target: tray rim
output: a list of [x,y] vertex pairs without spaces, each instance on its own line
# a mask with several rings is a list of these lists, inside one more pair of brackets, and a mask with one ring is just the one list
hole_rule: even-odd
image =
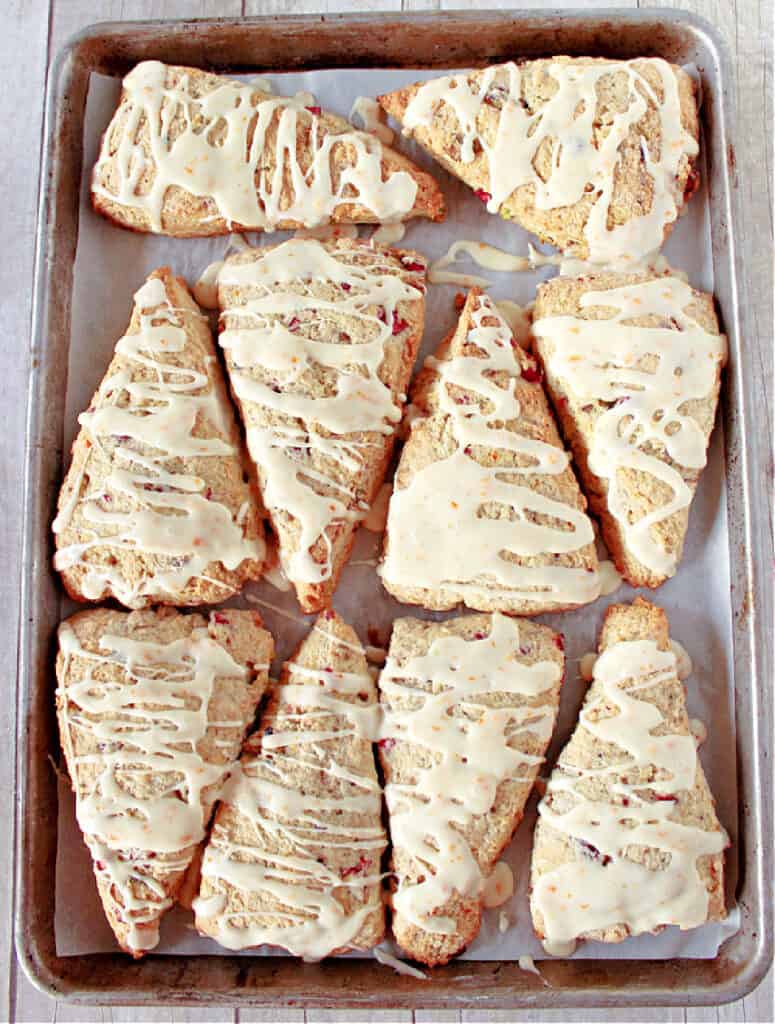
[[[32,458],[41,446],[43,379],[36,355],[38,339],[52,317],[54,226],[58,210],[49,188],[62,147],[57,130],[73,74],[72,59],[81,45],[102,37],[121,37],[133,31],[149,32],[232,27],[303,27],[326,22],[332,25],[385,25],[399,21],[416,23],[461,22],[509,18],[524,24],[564,16],[589,25],[608,20],[688,26],[709,48],[719,79],[719,94],[713,101],[715,124],[725,154],[732,146],[729,127],[735,107],[729,90],[731,66],[726,44],[715,27],[702,17],[680,10],[609,8],[590,10],[555,8],[539,11],[381,12],[182,19],[160,19],[94,23],[66,40],[48,69],[33,292],[32,361],[28,394],[24,494],[25,519],[23,540],[22,595],[19,639],[17,726],[17,779],[26,783],[30,750],[26,719],[33,652],[36,578],[49,548],[31,555],[41,514],[33,498],[40,483],[41,458]],[[511,1000],[488,990],[488,961],[462,962],[480,978],[484,986],[465,987],[442,1002],[425,998],[433,983],[407,986],[404,978],[394,978],[392,989],[410,989],[403,997],[379,994],[378,1000],[344,991],[344,999],[333,1003],[330,992],[296,997],[246,988],[199,994],[195,987],[186,992],[167,987],[164,1000],[177,1005],[354,1006],[531,1006],[540,1007],[696,1004],[716,1004],[737,999],[751,991],[762,979],[772,959],[772,921],[764,916],[765,882],[772,873],[767,785],[758,770],[748,782],[752,790],[740,808],[740,819],[752,818],[753,864],[744,861],[746,836],[741,820],[739,888],[753,881],[754,953],[733,975],[704,987],[650,985],[633,990],[604,983],[547,990],[516,977]],[[752,397],[744,373],[727,370],[723,416],[730,437],[746,432],[745,443],[734,454],[741,491],[741,581],[732,583],[736,708],[738,720],[742,699],[749,698],[754,750],[762,751],[761,739],[769,734],[759,706],[759,685],[767,683],[768,647],[759,622],[759,608],[766,609],[768,594],[759,577],[765,550],[759,508],[767,508],[757,473],[757,433],[749,431]],[[17,788],[14,932],[17,955],[31,982],[51,997],[84,1004],[110,1001],[119,1006],[160,999],[139,977],[140,968],[130,972],[135,983],[122,988],[69,984],[54,962],[73,958],[47,958],[27,933],[23,912],[29,897],[24,802]],[[720,176],[722,206],[727,219],[722,257],[731,275],[724,325],[743,366],[742,327],[746,325],[745,282],[732,225],[741,223],[739,190],[731,183],[728,159],[714,169]],[[599,965],[625,975],[645,963],[676,970],[685,978],[692,966],[716,961],[676,960],[661,961],[579,961],[590,974]],[[156,957],[148,958],[171,965],[177,960],[222,961],[229,957]],[[739,669],[748,667],[750,693],[738,693]],[[109,954],[94,954],[86,958],[95,963],[116,959]],[[335,963],[328,963],[326,974],[342,974]],[[739,498],[728,489],[728,510]],[[371,960],[346,962],[351,966],[360,963],[375,967]],[[271,960],[295,963],[290,957],[278,957]]]

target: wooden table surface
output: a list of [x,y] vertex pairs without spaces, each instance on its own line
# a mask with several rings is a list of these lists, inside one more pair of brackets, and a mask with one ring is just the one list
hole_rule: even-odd
[[[365,1020],[364,1013],[282,1011],[157,1009],[141,1015],[134,1009],[69,1007],[37,992],[15,962],[11,934],[12,900],[12,837],[8,819],[15,800],[13,671],[17,646],[19,569],[24,426],[29,355],[32,283],[44,88],[49,62],[68,35],[96,21],[163,17],[222,16],[352,10],[408,10],[473,7],[536,8],[549,5],[537,0],[485,1],[472,0],[330,0],[16,0],[6,0],[0,11],[0,134],[9,155],[0,178],[0,199],[6,248],[0,267],[0,290],[6,338],[0,358],[0,392],[6,420],[0,435],[0,492],[7,504],[0,520],[0,608],[0,655],[8,668],[7,697],[0,704],[0,807],[5,808],[6,821],[0,844],[0,1020],[24,1022],[55,1021],[312,1021]],[[756,357],[759,396],[756,411],[769,442],[767,472],[772,468],[772,404],[773,336],[772,275],[773,229],[771,148],[773,117],[772,64],[772,0],[682,0],[678,5],[700,14],[718,26],[731,47],[736,70],[737,123],[732,126],[737,146],[737,165],[745,203],[740,241],[746,264],[754,334],[744,340]],[[649,1010],[467,1013],[381,1011],[367,1016],[370,1021],[582,1021],[773,1021],[773,971],[757,990],[742,1001],[716,1008],[693,1007]],[[637,6],[639,0],[584,1],[576,7]],[[660,0],[641,0],[640,6],[673,6]]]

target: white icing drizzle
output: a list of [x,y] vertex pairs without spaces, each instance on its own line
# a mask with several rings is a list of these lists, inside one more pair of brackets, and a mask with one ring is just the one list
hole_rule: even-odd
[[[532,901],[542,916],[547,952],[586,934],[624,924],[634,936],[672,923],[686,930],[704,923],[708,912],[708,892],[696,866],[699,857],[721,853],[727,841],[722,830],[709,831],[673,820],[678,793],[693,789],[699,765],[693,736],[664,730],[665,720],[656,703],[638,696],[641,691],[676,683],[676,659],[672,651],[661,651],[652,639],[619,642],[602,651],[595,662],[593,686],[598,688],[579,715],[579,724],[596,743],[618,746],[622,756],[613,764],[586,769],[560,759],[550,779],[546,798],[538,805],[541,822],[578,843],[580,855],[534,878]],[[628,851],[647,848],[669,856],[669,862],[654,871],[626,855]],[[593,800],[581,785],[597,776],[605,779],[615,799]]]
[[[666,226],[675,221],[683,198],[678,192],[678,172],[682,162],[697,155],[698,143],[682,126],[678,81],[669,64],[658,58],[647,62],[661,76],[661,98],[633,61],[584,65],[550,62],[545,69],[557,87],[553,95],[532,113],[522,99],[522,72],[514,62],[487,68],[475,76],[466,73],[436,78],[420,86],[408,104],[402,120],[406,130],[433,128],[441,103],[456,115],[461,164],[472,165],[480,148],[487,163],[488,189],[478,193],[491,213],[498,213],[518,188],[532,186],[536,208],[546,210],[572,206],[588,195],[595,195],[584,230],[591,262],[609,264],[637,258],[660,248]],[[640,138],[643,168],[652,180],[653,192],[650,210],[619,225],[608,225],[620,147],[651,106],[656,111],[660,126],[659,156],[649,151],[646,138]],[[614,113],[605,136],[596,138],[597,87],[603,78],[614,75],[627,75],[629,90],[627,109]],[[552,146],[552,170],[546,182],[536,171],[535,160],[540,147]]]
[[499,272],[522,272],[536,269],[545,265],[558,265],[560,258],[556,255],[544,255],[528,242],[528,257],[517,256],[486,243],[466,239],[453,242],[444,255],[430,265],[428,272],[428,281],[432,284],[455,284],[465,287],[489,287],[489,280],[479,276],[445,269],[459,262],[461,253],[468,255],[473,262],[483,268]]
[[599,562],[599,572],[601,584],[600,592],[602,596],[609,596],[615,592],[623,584],[623,580],[614,563],[610,559],[605,559]]
[[525,307],[511,300],[499,300],[495,304],[501,316],[508,325],[517,344],[521,347],[527,349],[531,346],[532,335],[531,329],[532,321],[532,302]]
[[[216,677],[248,681],[248,672],[201,627],[193,630],[190,636],[164,645],[113,634],[100,638],[101,655],[83,648],[69,622],[59,627],[59,646],[64,659],[62,679],[77,658],[81,675],[56,691],[61,710],[63,744],[69,749],[68,764],[76,796],[77,819],[94,861],[96,875],[104,877],[116,896],[116,907],[128,928],[127,945],[134,951],[150,950],[158,941],[158,918],[173,902],[151,870],[173,874],[187,867],[192,847],[203,838],[210,810],[231,767],[230,760],[218,764],[204,759],[198,749],[206,734],[216,732],[237,754],[246,721],[212,722],[207,719]],[[138,795],[145,774],[167,779],[168,786],[155,795]],[[75,756],[73,738],[76,734],[93,737],[99,752]],[[120,682],[105,682],[101,667],[120,666],[125,678]]]
[[689,723],[690,727],[690,731],[698,747],[702,745],[707,738],[707,728],[701,720],[697,718],[692,718]]
[[505,861],[499,861],[485,881],[482,895],[484,907],[491,909],[502,905],[512,897],[514,890],[514,877],[511,869]]
[[[716,386],[719,370],[726,358],[726,337],[708,332],[686,312],[695,295],[688,284],[671,276],[583,294],[579,303],[584,310],[602,306],[615,311],[611,318],[588,320],[570,314],[536,319],[532,328],[548,367],[576,401],[613,403],[595,419],[588,460],[590,470],[608,484],[607,509],[618,522],[630,553],[653,573],[672,576],[677,566],[677,552],[665,550],[651,528],[689,506],[693,492],[680,470],[695,472],[705,467],[708,440],[700,424],[685,410],[685,403],[709,397]],[[620,470],[634,470],[648,475],[673,490],[670,500],[631,522],[627,494],[618,476]],[[659,316],[665,326],[634,326],[633,317]],[[648,444],[660,454],[643,450]]]
[[358,127],[357,120],[363,129],[377,136],[383,144],[389,146],[393,143],[395,134],[386,123],[386,114],[377,101],[370,97],[358,96],[353,103],[349,117],[350,121]]
[[406,224],[397,222],[395,223],[388,223],[380,225],[373,233],[370,240],[371,246],[383,246],[387,247],[394,246],[402,240],[406,232]]
[[[462,832],[477,816],[491,812],[499,785],[506,780],[532,783],[543,757],[525,752],[529,735],[548,745],[557,711],[552,692],[561,678],[562,668],[556,661],[522,662],[519,621],[495,613],[489,634],[468,640],[452,634],[435,638],[426,654],[411,657],[401,666],[390,653],[379,682],[383,714],[381,744],[400,742],[423,748],[427,758],[413,767],[414,783],[389,782],[384,788],[393,845],[412,861],[422,882],[399,877],[392,907],[410,922],[427,931],[448,934],[455,930],[454,920],[442,915],[431,916],[456,892],[466,899],[483,896],[487,878]],[[494,695],[513,697],[510,706],[492,700]],[[545,695],[546,700],[537,704],[518,703]]]
[[[204,857],[202,877],[217,889],[225,882],[239,892],[233,904],[222,891],[195,902],[198,927],[208,917],[206,932],[228,949],[242,949],[266,944],[279,946],[307,960],[316,961],[355,942],[365,922],[381,905],[380,859],[387,842],[380,820],[381,792],[376,777],[356,771],[337,758],[354,741],[369,742],[376,737],[379,710],[370,676],[361,673],[311,668],[289,661],[287,680],[278,687],[278,707],[272,719],[273,731],[264,731],[258,753],[245,755],[224,797],[257,838],[248,846],[231,839],[216,821]],[[318,796],[287,783],[287,771],[301,766],[341,783],[343,790],[338,796]],[[327,863],[321,849],[348,850],[356,865],[341,871]],[[348,888],[357,901],[349,913],[338,897]],[[352,647],[320,626],[314,627],[336,644]],[[264,906],[254,910],[245,904],[258,895]],[[369,815],[369,824],[353,824],[353,815]],[[294,728],[304,721],[307,726],[319,718],[319,728]]]
[[422,980],[429,980],[429,975],[423,971],[408,964],[401,960],[382,948],[378,946],[373,949],[374,958],[380,963],[390,967],[399,974],[416,978]]
[[[254,86],[223,78],[215,88],[197,97],[191,92],[189,75],[183,69],[177,84],[166,84],[170,68],[154,60],[138,64],[123,80],[122,102],[116,115],[124,119],[118,139],[113,122],[105,134],[92,180],[93,192],[121,205],[144,211],[154,232],[163,231],[162,214],[166,192],[173,186],[207,199],[212,212],[231,225],[268,230],[300,223],[311,228],[338,215],[338,208],[358,202],[379,222],[410,215],[418,187],[407,171],[395,171],[383,182],[383,145],[376,136],[354,130],[343,130],[303,95],[299,98],[274,97]],[[136,137],[142,125],[147,134],[154,173],[146,192],[137,189],[148,162]],[[351,155],[335,187],[332,178],[332,162],[347,150]],[[114,190],[105,186],[111,166],[118,177]],[[269,146],[273,146],[271,174],[267,169]],[[297,136],[302,131],[306,142],[301,153]],[[292,188],[284,187],[284,173]],[[220,130],[224,138],[215,141]]]
[[[124,358],[126,366],[103,379],[92,407],[77,418],[90,444],[69,502],[61,508],[51,527],[55,535],[63,535],[71,526],[88,534],[88,539],[60,546],[53,563],[60,572],[79,565],[87,570],[78,583],[86,598],[99,600],[108,590],[126,606],[144,604],[150,597],[170,600],[197,577],[219,584],[205,572],[210,564],[219,562],[228,570],[236,570],[245,559],[264,560],[264,540],[245,537],[243,518],[214,498],[205,480],[174,468],[181,458],[239,458],[239,451],[227,439],[231,432],[209,374],[176,363],[188,344],[183,318],[189,311],[173,308],[161,278],[150,278],[133,296],[140,319],[138,332],[125,335],[116,343],[116,354]],[[155,557],[152,572],[130,580],[117,566],[89,561],[88,552],[101,548],[123,549]],[[111,462],[110,473],[99,486],[80,490],[91,457],[98,453]],[[195,435],[196,426],[207,420],[221,435],[208,438]],[[234,588],[222,583],[225,598]],[[76,524],[72,522],[76,506],[80,512]]]
[[[294,553],[280,549],[285,574],[295,582],[319,583],[331,575],[331,544],[328,531],[338,523],[362,519],[367,509],[356,496],[357,481],[375,451],[382,452],[385,437],[393,433],[401,417],[399,397],[379,375],[389,345],[410,326],[402,316],[403,304],[419,301],[425,265],[405,256],[406,273],[389,273],[397,266],[393,258],[365,247],[334,248],[313,240],[291,240],[248,263],[227,264],[220,276],[220,287],[236,286],[257,291],[222,313],[228,325],[219,338],[226,352],[233,391],[242,406],[249,451],[260,473],[264,502],[271,516],[290,514],[300,527],[299,548]],[[336,374],[336,393],[315,397],[301,381],[306,370],[317,369]],[[338,290],[334,300],[315,295],[309,283],[323,280]],[[349,319],[367,338],[357,343],[339,328]],[[309,549],[322,539],[328,552],[322,564],[314,559]],[[249,369],[270,370],[273,383],[250,376]],[[281,423],[268,417],[282,416]]]
[[[429,360],[427,364],[439,372],[438,415],[449,418],[457,448],[449,455],[420,469],[404,488],[394,487],[388,514],[388,544],[385,559],[379,571],[387,586],[432,588],[472,606],[488,597],[488,583],[515,600],[551,600],[583,605],[599,594],[598,573],[564,565],[524,566],[502,558],[504,551],[520,556],[573,553],[594,542],[591,522],[584,512],[543,495],[531,487],[531,476],[560,474],[570,464],[565,450],[505,428],[504,423],[518,421],[522,412],[514,390],[521,369],[513,353],[513,335],[488,296],[480,294],[467,338],[484,356],[461,355],[445,360]],[[481,465],[470,453],[478,446],[514,453],[522,458],[519,466]],[[492,518],[478,514],[488,503],[514,510],[513,518]],[[509,386],[501,387],[491,379],[494,373],[509,373]],[[477,396],[473,399],[455,394],[461,387]]]
[[549,986],[549,984],[538,969],[532,956],[524,954],[519,956],[517,963],[520,970],[527,973],[532,973],[539,977],[545,986]]

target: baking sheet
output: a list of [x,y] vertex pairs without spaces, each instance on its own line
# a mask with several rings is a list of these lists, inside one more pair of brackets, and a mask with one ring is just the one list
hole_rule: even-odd
[[[677,577],[662,586],[653,598],[668,611],[673,637],[685,644],[695,668],[687,684],[689,713],[706,723],[709,735],[700,753],[722,822],[730,834],[726,884],[729,908],[737,877],[737,798],[728,549],[723,439],[717,425],[707,466],[695,497],[682,565]],[[128,322],[133,294],[153,268],[166,263],[192,284],[207,264],[223,255],[227,239],[167,239],[120,230],[92,213],[87,184],[103,131],[119,98],[119,80],[92,74],[84,125],[84,175],[74,276],[64,443],[67,451],[77,430],[77,414],[86,407]],[[55,926],[57,953],[63,956],[115,951],[115,941],[102,912],[88,854],[75,822],[73,797],[66,779],[60,777]],[[527,254],[528,233],[489,214],[468,189],[447,174],[408,140],[396,139],[400,148],[439,179],[449,204],[446,223],[410,222],[401,246],[415,248],[434,261],[458,238],[484,241],[519,255]],[[462,959],[515,960],[521,955],[546,956],[532,933],[527,900],[529,862],[536,801],[534,794],[514,841],[504,855],[515,876],[515,895],[502,907],[486,911],[481,932]],[[333,604],[356,629],[364,642],[387,644],[391,621],[399,615],[445,618],[397,603],[382,590],[373,569],[381,538],[362,528]],[[565,633],[568,665],[557,730],[547,759],[550,767],[574,724],[586,685],[577,677],[580,657],[593,648],[606,606],[613,601],[630,600],[637,592],[624,585],[618,592],[578,611],[539,618]],[[312,92],[323,106],[347,117],[357,95],[373,96],[440,72],[341,70],[269,76],[278,93]],[[739,928],[739,914],[734,908],[725,922],[684,933],[671,926],[658,936],[641,936],[617,945],[583,943],[575,958],[627,958],[714,957],[721,943]],[[704,182],[664,249],[669,262],[688,273],[692,286],[713,291],[709,213]],[[282,593],[261,581],[229,604],[258,606],[277,643],[277,664],[289,656],[308,630],[315,616],[301,616],[292,593]],[[191,914],[177,907],[164,917],[157,953],[216,954],[225,952],[212,941],[195,935]],[[418,365],[457,321],[453,301],[458,286],[429,286],[425,334]],[[533,299],[537,282],[555,274],[553,267],[522,274],[502,274],[470,268],[492,281],[491,296],[526,303]],[[250,242],[270,244],[288,236],[280,231],[270,236],[251,235]],[[62,618],[77,608],[63,596]],[[511,923],[504,934],[498,928],[502,913]],[[362,226],[360,235],[368,237],[373,229]]]

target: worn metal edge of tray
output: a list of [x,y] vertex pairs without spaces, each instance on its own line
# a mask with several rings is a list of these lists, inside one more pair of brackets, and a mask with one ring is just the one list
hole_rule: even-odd
[[[325,25],[328,30],[398,29],[507,23],[535,33],[560,19],[559,36],[568,34],[570,21],[588,30],[617,25],[687,28],[709,53],[720,88],[712,104],[714,165],[709,174],[712,204],[721,200],[720,225],[714,224],[714,266],[734,370],[727,371],[724,400],[727,473],[740,488],[728,487],[735,680],[747,679],[749,687],[736,687],[736,714],[750,740],[746,747],[760,758],[768,728],[760,706],[760,685],[769,680],[767,641],[759,622],[767,622],[766,589],[759,585],[765,547],[761,510],[766,509],[756,433],[749,430],[753,398],[741,327],[748,319],[731,226],[739,222],[739,195],[727,161],[730,63],[720,36],[703,20],[679,11],[612,9],[583,12],[573,10],[302,16],[92,25],[69,41],[53,63],[48,80],[34,289],[33,344],[27,427],[17,735],[19,792],[16,801],[16,884],[15,933],[18,956],[32,982],[51,996],[81,1002],[241,1005],[446,1007],[455,1008],[602,1006],[724,1002],[741,997],[759,982],[771,960],[772,926],[764,911],[764,887],[771,861],[769,815],[760,762],[746,756],[739,765],[743,794],[740,811],[741,876],[738,895],[745,923],[716,960],[624,961],[543,961],[542,970],[552,989],[508,962],[464,961],[434,972],[430,983],[392,975],[388,994],[368,981],[384,970],[369,960],[339,960],[304,966],[289,957],[260,958],[152,956],[137,964],[117,953],[67,959],[56,957],[53,936],[53,856],[48,849],[48,906],[36,901],[31,879],[38,827],[52,830],[51,807],[31,800],[47,788],[56,808],[56,787],[50,765],[31,762],[53,736],[52,627],[41,623],[40,604],[51,602],[54,622],[58,621],[58,594],[49,563],[49,524],[61,467],[62,423],[55,425],[55,469],[44,462],[44,446],[51,447],[50,421],[59,414],[45,402],[52,385],[43,369],[55,327],[68,344],[72,266],[61,266],[77,237],[83,108],[74,103],[69,138],[66,108],[73,82],[73,59],[79,47],[107,36],[114,45],[134,33],[153,33],[153,52],[160,48],[157,34],[211,33],[272,27],[290,33]],[[70,209],[55,187],[69,171],[76,181]],[[75,223],[73,237],[62,242],[56,231],[69,216]],[[137,50],[126,46],[113,63],[138,60]],[[434,64],[448,66],[462,54],[445,50]],[[732,959],[727,947],[747,942],[744,959]],[[220,975],[218,987],[207,987],[208,968]],[[40,944],[40,926],[49,928],[48,949]],[[358,57],[369,62],[370,44],[365,42]],[[87,971],[72,971],[80,960],[88,962]],[[75,163],[63,168],[63,150]],[[244,65],[217,59],[218,67]],[[479,52],[478,62],[498,56]],[[190,63],[210,64],[203,56]]]

